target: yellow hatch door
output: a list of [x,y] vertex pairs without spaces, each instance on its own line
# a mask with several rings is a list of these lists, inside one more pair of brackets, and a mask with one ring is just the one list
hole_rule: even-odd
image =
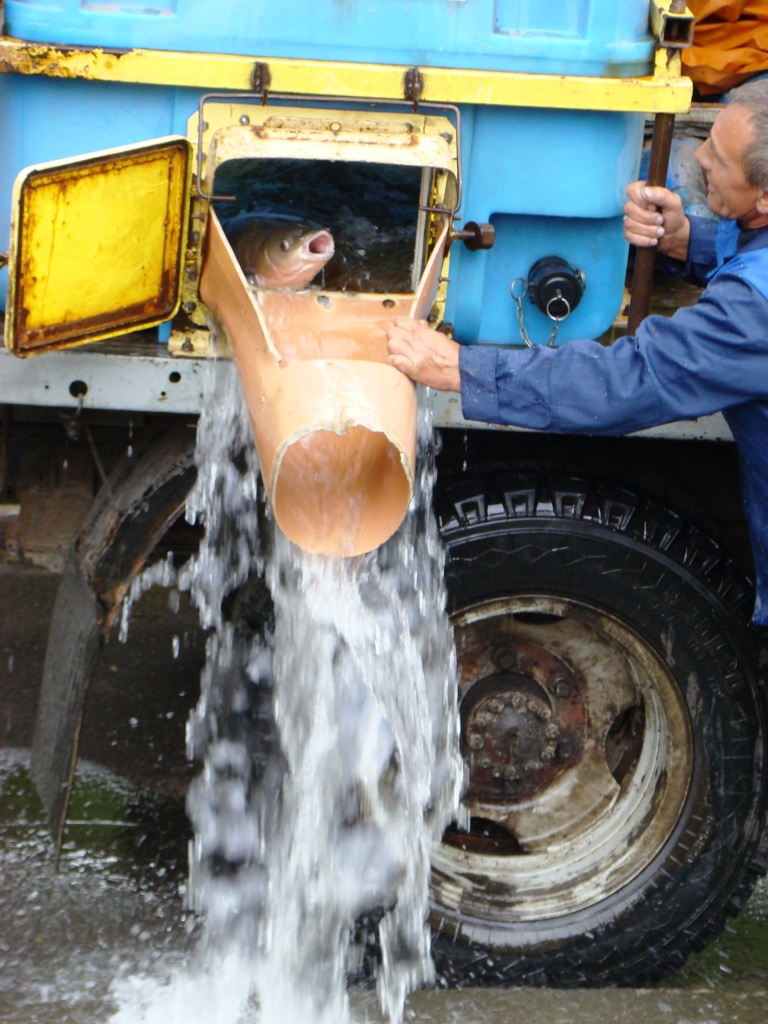
[[14,188],[5,343],[16,355],[25,356],[110,337],[128,330],[156,325],[171,318],[179,307],[188,211],[190,144],[182,137],[171,137],[124,149],[111,150],[25,169],[18,176]]

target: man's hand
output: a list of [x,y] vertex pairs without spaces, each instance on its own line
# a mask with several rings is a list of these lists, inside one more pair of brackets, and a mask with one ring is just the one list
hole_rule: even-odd
[[663,187],[648,187],[644,181],[637,181],[627,187],[628,200],[624,207],[624,235],[628,242],[639,247],[657,246],[660,253],[685,262],[687,256],[690,228],[679,195]]
[[437,390],[460,391],[459,358],[459,344],[429,327],[425,321],[401,317],[396,319],[387,331],[388,347],[388,363],[416,382]]

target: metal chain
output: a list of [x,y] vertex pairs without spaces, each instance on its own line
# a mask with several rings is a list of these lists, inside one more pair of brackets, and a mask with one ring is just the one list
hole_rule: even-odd
[[553,318],[553,323],[547,343],[549,347],[554,347],[555,345],[560,323],[562,318],[557,318]]
[[[527,293],[527,282],[521,278],[517,278],[512,281],[510,288],[512,298],[515,306],[515,310],[519,326],[520,337],[527,347],[534,347],[531,341],[524,323],[524,314],[522,300]],[[518,284],[522,285],[522,292],[516,295],[516,287]]]
[[[517,278],[512,281],[510,288],[511,295],[515,306],[516,315],[519,325],[520,336],[525,345],[530,348],[535,347],[529,336],[524,323],[523,299],[527,293],[527,282],[521,278]],[[549,347],[554,347],[558,332],[560,323],[562,318],[553,317],[548,313],[553,323],[547,343]],[[516,289],[518,285],[522,285],[522,290],[516,293]]]

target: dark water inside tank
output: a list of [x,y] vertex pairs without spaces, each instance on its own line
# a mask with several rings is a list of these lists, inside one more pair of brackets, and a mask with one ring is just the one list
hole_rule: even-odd
[[218,201],[214,205],[225,232],[249,218],[255,220],[279,217],[330,230],[335,241],[335,254],[314,283],[328,290],[378,293],[411,291],[422,170],[417,168],[323,161],[238,159],[223,164],[216,174],[214,194],[231,197],[231,201]]

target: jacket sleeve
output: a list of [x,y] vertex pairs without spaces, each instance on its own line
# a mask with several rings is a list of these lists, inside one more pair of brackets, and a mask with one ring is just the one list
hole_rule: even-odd
[[768,300],[735,270],[725,267],[694,306],[678,310],[672,317],[650,316],[643,321],[636,335],[624,337],[608,348],[586,338],[568,342],[558,349],[539,346],[528,349],[486,346],[464,347],[460,353],[462,411],[466,419],[553,431],[610,435],[626,433],[676,420],[693,418],[768,396]]
[[[703,286],[724,256],[734,254],[738,231],[733,232],[731,226],[737,228],[736,222],[725,222],[716,218],[689,216],[690,234],[686,261],[676,260],[659,253],[655,264],[664,273],[673,277],[680,277]],[[732,245],[729,237],[733,233]]]

